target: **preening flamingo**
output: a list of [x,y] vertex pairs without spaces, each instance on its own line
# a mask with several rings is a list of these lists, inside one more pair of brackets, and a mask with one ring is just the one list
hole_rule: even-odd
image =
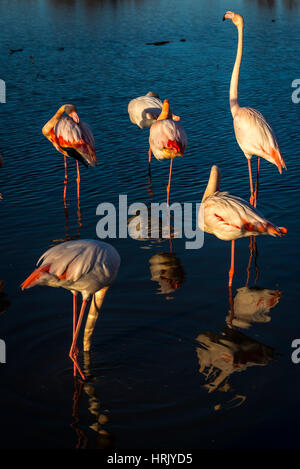
[[[233,120],[234,129],[237,142],[248,161],[249,176],[251,196],[250,203],[256,207],[257,203],[258,185],[260,165],[260,158],[263,158],[277,166],[280,173],[282,172],[282,168],[286,169],[286,165],[282,155],[275,135],[271,127],[263,115],[257,110],[247,107],[240,107],[238,99],[238,88],[239,74],[243,49],[243,35],[244,21],[242,16],[228,10],[223,17],[223,21],[230,18],[238,30],[238,45],[236,58],[231,78],[230,89],[230,107]],[[253,155],[258,156],[257,179],[256,186],[254,195],[251,165],[251,159]]]
[[[85,377],[77,361],[78,350],[77,345],[77,341],[87,303],[92,295],[92,300],[85,328],[83,345],[84,351],[88,351],[90,347],[90,339],[92,334],[105,296],[108,289],[117,275],[120,263],[120,257],[115,248],[105,242],[93,240],[77,240],[75,241],[68,241],[51,248],[44,253],[38,261],[36,265],[40,264],[25,281],[21,285],[22,290],[26,289],[39,285],[44,285],[54,287],[61,287],[71,291],[73,295],[73,339],[69,355],[74,364],[74,377],[77,369],[83,380]],[[79,316],[77,321],[77,295],[79,292],[82,296],[82,303]]]
[[[64,201],[66,207],[66,189],[68,180],[67,171],[67,156],[70,156],[76,159],[77,169],[77,195],[79,201],[80,181],[79,161],[87,167],[88,165],[95,166],[97,162],[97,159],[95,151],[95,144],[93,135],[87,124],[79,120],[78,114],[75,106],[71,104],[65,104],[59,108],[59,109],[55,114],[43,127],[42,132],[46,138],[50,141],[57,150],[64,155],[65,174],[64,187]],[[63,116],[64,112],[68,115]]]
[[281,236],[287,233],[287,229],[283,227],[278,227],[266,219],[262,214],[243,199],[232,195],[227,192],[220,192],[221,173],[217,166],[212,166],[209,179],[208,184],[202,199],[204,218],[202,218],[202,211],[199,211],[198,222],[198,227],[203,228],[205,232],[213,234],[221,240],[231,241],[231,265],[229,273],[229,287],[231,287],[234,273],[234,268],[235,240],[243,237],[263,235]]
[[[128,112],[131,122],[136,125],[140,128],[150,128],[153,123],[157,120],[162,111],[163,104],[159,97],[157,93],[153,92],[148,92],[145,96],[141,96],[130,101],[128,107]],[[150,172],[151,156],[151,150],[149,147],[149,156],[148,160],[149,164],[149,170]],[[172,114],[172,119],[176,121],[180,121],[180,117]]]
[[162,111],[156,122],[154,122],[150,128],[150,134],[149,139],[150,149],[157,160],[170,159],[170,165],[169,182],[167,188],[167,206],[169,206],[169,196],[170,190],[173,158],[181,156],[182,157],[187,145],[187,138],[186,133],[182,125],[172,119],[172,115],[170,111],[169,100],[164,100]]

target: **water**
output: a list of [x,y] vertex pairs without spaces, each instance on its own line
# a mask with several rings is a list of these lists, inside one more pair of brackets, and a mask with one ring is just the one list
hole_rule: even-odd
[[[0,0],[1,43],[0,48],[1,78],[7,82],[7,103],[1,106],[0,147],[6,164],[0,171],[1,205],[1,254],[0,279],[5,282],[1,297],[0,336],[7,344],[7,365],[1,365],[1,447],[186,447],[217,448],[244,447],[296,447],[298,443],[298,407],[299,369],[291,360],[291,341],[298,336],[299,275],[298,176],[299,105],[291,103],[291,82],[298,77],[299,1],[197,1],[166,0],[70,1],[38,0],[29,2]],[[231,246],[207,234],[203,250],[184,250],[184,240],[174,240],[172,258],[168,239],[161,242],[126,240],[111,240],[123,259],[119,274],[107,297],[93,337],[92,355],[79,356],[84,368],[92,376],[87,385],[73,384],[71,363],[68,356],[72,330],[72,297],[66,291],[40,287],[22,293],[19,285],[32,270],[40,254],[57,241],[68,237],[94,238],[97,220],[96,207],[101,202],[117,203],[119,193],[128,194],[128,201],[165,201],[169,164],[153,162],[151,191],[147,175],[147,133],[130,124],[127,113],[128,100],[152,90],[169,99],[187,131],[189,142],[184,159],[175,160],[170,200],[181,202],[200,202],[212,163],[222,168],[222,188],[243,197],[249,198],[247,163],[235,141],[228,101],[229,82],[236,52],[237,32],[231,22],[221,23],[227,8],[242,13],[246,20],[244,54],[240,79],[240,102],[258,108],[273,124],[289,169],[280,176],[274,166],[262,161],[259,206],[266,216],[290,230],[284,239],[258,238],[258,287],[267,290],[270,312],[254,318],[247,316],[248,293],[241,300],[233,331],[226,326],[229,308],[227,281]],[[77,217],[75,163],[69,161],[68,219],[63,208],[63,158],[41,134],[41,128],[62,103],[76,103],[80,117],[93,128],[100,166],[81,170],[81,226]],[[248,240],[238,241],[233,296],[246,284],[249,253]],[[253,263],[248,287],[254,287],[256,273]],[[157,41],[173,41],[162,46],[145,45]],[[24,51],[9,54],[9,48]]]

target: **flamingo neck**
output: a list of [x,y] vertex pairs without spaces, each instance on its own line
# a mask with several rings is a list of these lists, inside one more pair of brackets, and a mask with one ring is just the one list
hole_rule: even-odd
[[211,170],[211,171],[208,183],[202,199],[202,202],[204,202],[206,198],[213,194],[217,191],[220,190],[220,179],[221,177],[219,168],[217,166],[213,166]]
[[157,120],[161,120],[168,119],[170,115],[170,107],[169,102],[168,100],[164,100],[162,109],[161,113],[158,118]]
[[46,136],[48,136],[53,128],[54,128],[56,124],[61,118],[65,110],[65,105],[62,105],[55,114],[44,126],[42,130],[42,133]]
[[91,345],[91,339],[103,302],[106,294],[109,287],[104,287],[93,295],[89,311],[87,318],[84,332],[83,347],[83,351],[90,351]]
[[237,26],[238,32],[238,44],[236,58],[234,66],[232,73],[230,85],[230,107],[233,118],[239,108],[238,95],[238,89],[239,73],[241,64],[243,49],[243,24]]

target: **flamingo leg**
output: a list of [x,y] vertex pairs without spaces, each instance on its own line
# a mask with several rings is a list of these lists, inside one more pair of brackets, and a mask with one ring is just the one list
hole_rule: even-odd
[[169,207],[169,198],[171,182],[172,166],[173,162],[173,158],[171,158],[170,165],[169,180],[167,188],[167,207]]
[[231,286],[229,286],[229,298],[230,312],[229,323],[229,327],[233,328],[232,323],[232,322],[234,318],[234,306],[233,295]]
[[87,303],[87,299],[83,299],[81,308],[73,339],[69,354],[69,356],[73,362],[77,369],[82,379],[84,380],[86,379],[77,361],[76,349],[77,347],[77,342],[83,318]]
[[231,287],[232,285],[232,281],[234,273],[234,269],[235,253],[235,242],[236,241],[232,240],[231,245],[231,266],[229,272],[229,282],[228,286]]
[[259,186],[259,179],[260,163],[260,157],[258,157],[257,173],[257,177],[255,190],[254,199],[254,206],[256,209],[257,203],[258,192]]
[[76,159],[77,171],[77,195],[79,201],[80,199],[80,175],[79,164],[77,160]]
[[64,187],[64,205],[66,209],[66,193],[68,180],[67,171],[67,158],[65,154],[64,156],[64,166],[65,170]]
[[148,158],[148,172],[150,175],[151,171],[151,154],[152,154],[150,146],[149,145]]
[[251,165],[251,161],[252,160],[248,159],[249,178],[250,184],[250,190],[251,194],[250,199],[250,204],[253,205],[254,201],[253,185],[252,174]]
[[[73,293],[73,340],[74,340],[76,328],[77,316],[77,294]],[[74,363],[74,376],[76,376],[76,373],[77,369]],[[75,350],[76,358],[78,354],[79,353],[78,348]]]

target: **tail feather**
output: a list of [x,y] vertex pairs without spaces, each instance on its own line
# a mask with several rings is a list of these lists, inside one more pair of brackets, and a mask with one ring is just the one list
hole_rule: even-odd
[[282,168],[286,169],[286,165],[284,160],[279,150],[277,150],[274,148],[272,148],[271,153],[271,155],[275,162],[276,166],[277,166],[280,173],[281,175],[282,171]]
[[45,264],[47,265],[43,265],[34,270],[25,280],[21,285],[21,289],[23,290],[29,288],[45,273],[49,273],[51,265],[52,264]]

